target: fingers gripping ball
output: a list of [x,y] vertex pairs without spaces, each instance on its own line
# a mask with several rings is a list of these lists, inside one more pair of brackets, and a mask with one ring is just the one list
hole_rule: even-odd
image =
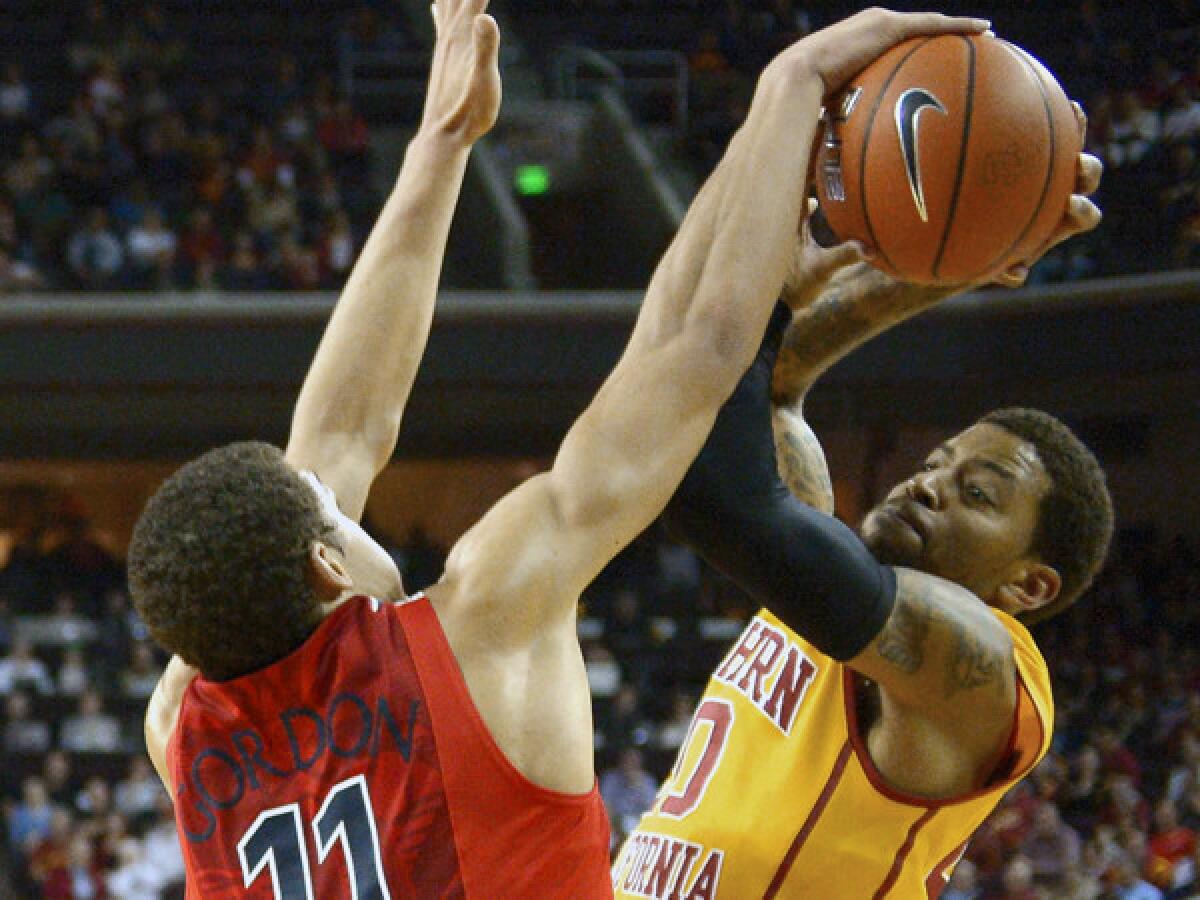
[[816,170],[818,198],[829,225],[841,240],[859,240],[873,255],[877,266],[908,281],[930,284],[961,284],[989,279],[1036,254],[1064,217],[1075,182],[1080,139],[1071,104],[1052,74],[1023,49],[989,35],[948,35],[910,40],[895,47],[853,79],[827,110]]

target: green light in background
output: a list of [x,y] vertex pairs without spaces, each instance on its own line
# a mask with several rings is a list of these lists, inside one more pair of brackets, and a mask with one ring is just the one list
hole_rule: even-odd
[[515,173],[515,186],[518,193],[523,196],[533,196],[542,195],[548,192],[550,185],[550,177],[548,169],[542,165],[533,164],[518,166]]

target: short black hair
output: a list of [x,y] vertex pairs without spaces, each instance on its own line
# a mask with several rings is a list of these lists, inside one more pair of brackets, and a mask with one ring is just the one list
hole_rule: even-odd
[[1030,549],[1041,561],[1055,569],[1063,580],[1059,595],[1053,602],[1020,618],[1030,623],[1048,619],[1070,606],[1089,586],[1105,560],[1113,531],[1114,518],[1112,502],[1103,470],[1095,456],[1066,425],[1051,415],[1038,410],[1014,407],[994,411],[982,417],[978,423],[999,426],[1034,446],[1052,485],[1040,501],[1037,524]]
[[134,529],[128,559],[130,590],[135,606],[157,642],[211,679],[223,681],[261,668],[285,656],[304,641],[320,621],[319,600],[307,577],[311,543],[326,539],[334,532],[323,516],[315,490],[286,462],[280,449],[261,442],[241,442],[212,450],[176,471],[149,500]]

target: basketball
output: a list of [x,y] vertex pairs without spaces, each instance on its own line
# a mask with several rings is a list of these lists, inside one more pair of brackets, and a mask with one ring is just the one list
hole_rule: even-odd
[[1013,44],[991,36],[948,35],[913,40],[897,45],[862,72],[827,108],[816,168],[817,194],[824,215],[837,238],[860,241],[872,254],[876,266],[908,281],[927,284],[961,284],[990,279],[1037,253],[1064,215],[1075,183],[1080,134],[1070,101],[1052,74],[1034,57]]

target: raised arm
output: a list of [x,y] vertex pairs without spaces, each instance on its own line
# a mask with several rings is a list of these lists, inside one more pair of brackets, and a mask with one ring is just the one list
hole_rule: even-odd
[[[751,361],[785,275],[802,215],[811,144],[822,98],[890,46],[914,34],[987,27],[982,22],[931,15],[902,16],[876,10],[861,14],[796,44],[771,62],[760,79],[748,117],[682,226],[653,279],[626,352],[594,400],[567,435],[550,471],[529,481],[498,504],[456,547],[447,564],[448,581],[479,583],[479,591],[500,602],[519,594],[521,615],[514,637],[526,636],[555,616],[566,619],[584,585],[659,513],[702,444],[720,405]],[[515,613],[508,611],[503,625],[513,626]]]
[[437,35],[423,119],[405,155],[399,177],[353,269],[323,337],[298,399],[286,453],[288,461],[298,468],[312,471],[333,490],[343,512],[355,519],[360,518],[371,482],[392,456],[403,413],[429,333],[446,241],[472,144],[490,129],[498,113],[501,90],[497,62],[499,35],[494,21],[484,13],[488,0],[441,0],[433,6]]

